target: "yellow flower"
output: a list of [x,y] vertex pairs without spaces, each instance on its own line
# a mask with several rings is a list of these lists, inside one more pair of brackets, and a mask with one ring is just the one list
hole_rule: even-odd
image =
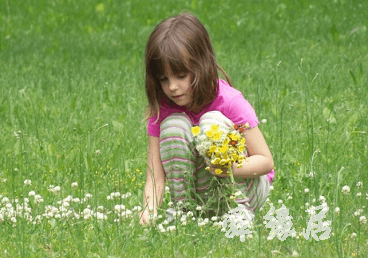
[[212,130],[215,134],[219,129],[219,125],[211,125],[210,129],[211,127],[211,132]]
[[239,152],[242,152],[244,150],[244,146],[239,146],[238,148]]
[[227,145],[222,145],[222,147],[218,150],[222,153],[224,153],[229,149]]
[[211,163],[215,165],[219,163],[220,162],[220,158],[216,158],[212,160],[211,159]]
[[216,151],[217,146],[216,145],[212,145],[209,149],[208,151],[211,153]]
[[245,124],[245,126],[247,129],[251,127],[250,126],[248,122]]
[[222,170],[220,169],[216,169],[215,172],[217,175],[222,174]]
[[196,127],[192,127],[191,130],[192,134],[195,136],[197,136],[200,132],[200,127],[198,126],[194,126]]
[[213,131],[209,130],[207,131],[205,132],[207,133],[205,133],[208,138],[212,138],[214,134]]
[[239,156],[237,154],[233,154],[232,157],[234,160],[237,160]]
[[243,146],[245,143],[245,138],[242,138],[240,142]]
[[236,135],[232,133],[228,136],[232,139],[231,140],[237,141],[238,139],[237,135]]
[[220,161],[220,165],[225,165],[227,161],[228,160],[223,159]]
[[217,141],[221,138],[221,135],[222,131],[215,133],[212,138],[212,140]]
[[224,145],[228,145],[228,144],[230,141],[227,137],[223,142],[222,144]]
[[206,167],[205,169],[206,171],[210,171],[210,167]]
[[136,169],[136,172],[140,172],[140,170],[138,169]]

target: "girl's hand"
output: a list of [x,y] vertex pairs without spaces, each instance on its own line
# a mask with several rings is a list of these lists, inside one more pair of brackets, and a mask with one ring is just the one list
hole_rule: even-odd
[[215,170],[219,168],[220,167],[213,166],[215,165],[210,165],[210,173],[218,177],[223,177],[221,178],[228,177],[227,173],[227,169],[222,169],[223,172],[220,174],[216,174]]
[[149,225],[149,214],[148,210],[145,210],[139,213],[140,219],[140,224],[143,225]]

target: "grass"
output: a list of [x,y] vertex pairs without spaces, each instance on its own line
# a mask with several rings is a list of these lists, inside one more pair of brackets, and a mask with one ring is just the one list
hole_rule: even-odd
[[[10,220],[11,214],[0,223],[0,256],[9,257],[217,257],[272,257],[291,256],[294,250],[302,257],[363,257],[368,250],[367,225],[359,223],[359,217],[367,215],[367,129],[368,61],[367,22],[364,11],[368,8],[365,1],[267,1],[166,1],[159,4],[151,1],[28,1],[24,3],[6,0],[0,2],[0,143],[0,208],[4,215],[6,205],[5,196],[14,209],[28,197],[32,217],[31,222],[24,218],[26,212],[19,209],[16,224]],[[237,237],[230,239],[211,223],[201,226],[195,221],[183,227],[178,221],[176,230],[164,233],[154,227],[144,228],[139,225],[134,207],[142,204],[142,193],[145,181],[147,140],[145,123],[141,122],[146,104],[144,89],[144,47],[150,33],[159,21],[184,9],[196,14],[205,25],[211,37],[219,64],[228,72],[235,87],[240,90],[255,108],[259,119],[268,119],[260,127],[274,156],[277,176],[269,200],[277,209],[283,204],[288,208],[298,237],[288,237],[284,242],[278,239],[266,240],[271,230],[264,227],[262,218],[270,208],[268,203],[256,217],[252,237],[241,243]],[[306,203],[317,206],[321,195],[325,197],[329,208],[325,219],[332,221],[330,239],[318,241],[298,235],[307,225]],[[69,203],[75,212],[88,212],[87,206],[97,214],[98,206],[108,219],[99,220],[95,215],[88,219],[43,217],[38,221],[37,215],[45,214],[46,205],[56,206],[69,195],[83,200],[88,192],[93,195],[90,200]],[[116,222],[115,207],[118,203],[133,211],[133,217]],[[126,198],[106,200],[114,192],[133,194]],[[38,205],[29,191],[33,191],[44,199]],[[344,195],[340,189],[346,185],[351,188],[350,195]],[[49,185],[60,186],[60,193],[51,193]],[[167,194],[162,208],[166,209],[169,201]],[[31,186],[23,184],[26,179],[32,180]],[[340,214],[334,212],[335,206],[340,208]],[[70,186],[74,182],[78,183],[77,189]],[[362,182],[364,186],[356,187],[357,182]]]

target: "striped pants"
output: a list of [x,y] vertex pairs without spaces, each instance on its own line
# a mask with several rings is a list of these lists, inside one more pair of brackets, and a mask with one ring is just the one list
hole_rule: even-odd
[[[173,202],[193,200],[199,204],[204,206],[213,193],[208,191],[212,180],[216,177],[209,172],[205,170],[207,165],[203,157],[199,155],[198,151],[196,150],[194,140],[191,131],[192,123],[189,117],[184,113],[173,113],[164,120],[160,126],[160,153],[163,166],[169,185],[171,197]],[[250,212],[255,213],[264,203],[270,191],[270,182],[266,175],[256,178],[234,178],[236,186],[246,198],[240,199],[236,199],[236,203],[245,205]],[[206,131],[213,124],[219,124],[220,129],[226,134],[233,125],[232,121],[227,118],[220,111],[211,111],[202,115],[199,122],[200,131]],[[223,178],[217,177],[218,180],[225,180],[225,182],[230,183],[230,177]]]

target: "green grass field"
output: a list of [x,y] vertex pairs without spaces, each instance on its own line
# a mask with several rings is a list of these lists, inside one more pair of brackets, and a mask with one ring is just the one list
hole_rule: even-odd
[[[368,119],[368,38],[367,1],[330,0],[210,1],[196,0],[190,1],[38,0],[17,1],[1,0],[0,8],[0,257],[323,257],[364,257],[368,252],[368,230],[365,218],[368,214]],[[162,232],[158,226],[165,218],[159,219],[154,227],[141,227],[138,222],[138,206],[142,207],[142,194],[145,183],[147,148],[146,123],[142,121],[147,103],[144,85],[144,48],[150,33],[158,22],[183,10],[194,13],[207,28],[214,46],[218,63],[227,71],[234,85],[254,107],[260,120],[265,119],[260,125],[274,158],[277,173],[269,200],[278,209],[283,203],[289,210],[296,234],[282,241],[276,237],[268,241],[270,230],[263,224],[263,217],[270,208],[269,202],[256,217],[251,235],[242,243],[238,237],[228,239],[217,224],[190,220],[184,226],[179,221],[163,226],[167,232]],[[305,239],[301,232],[308,226],[309,215],[304,211],[311,206],[318,206],[324,197],[329,208],[325,220],[331,220],[331,236],[325,240]],[[169,197],[166,193],[162,210],[168,209]],[[351,187],[347,196],[341,191],[344,186]],[[125,205],[125,217],[122,213],[116,205]],[[175,226],[175,230],[169,231],[169,226]]]

